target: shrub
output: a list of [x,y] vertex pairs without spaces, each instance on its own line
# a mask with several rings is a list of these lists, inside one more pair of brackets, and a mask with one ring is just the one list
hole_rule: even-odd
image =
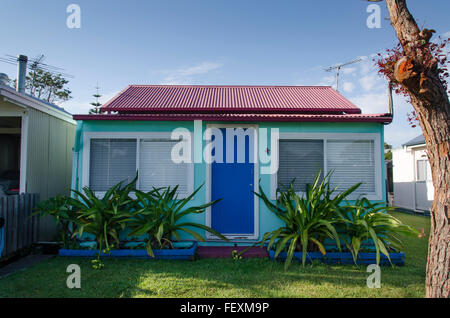
[[194,228],[205,230],[222,239],[227,240],[227,238],[211,228],[202,224],[190,222],[183,222],[182,218],[190,214],[196,214],[205,212],[205,209],[219,201],[218,200],[198,206],[185,207],[200,189],[202,186],[196,189],[192,194],[187,197],[179,200],[177,196],[178,185],[173,188],[156,188],[146,193],[140,191],[136,191],[137,202],[140,207],[134,214],[133,219],[128,223],[131,230],[130,235],[148,235],[147,247],[147,251],[150,256],[154,257],[153,248],[157,247],[161,248],[172,247],[172,242],[173,238],[180,239],[180,232],[185,232],[191,235],[198,241],[204,241],[204,237],[191,229]]
[[366,240],[372,241],[376,250],[376,261],[378,266],[380,259],[380,252],[384,254],[390,262],[389,251],[392,247],[398,250],[403,250],[403,243],[397,235],[401,234],[418,237],[420,233],[415,229],[407,225],[403,224],[397,219],[386,212],[396,208],[386,206],[384,203],[372,203],[366,198],[362,198],[355,201],[354,205],[348,204],[341,209],[339,213],[343,227],[343,233],[342,237],[347,247],[352,253],[355,264],[356,264],[359,252],[361,247],[361,243]]
[[76,246],[76,241],[74,235],[73,229],[77,229],[76,228],[77,223],[78,225],[77,210],[73,205],[77,205],[73,198],[57,195],[57,196],[44,201],[39,202],[36,206],[32,215],[40,214],[41,217],[47,216],[51,216],[54,218],[55,222],[61,224],[61,237],[64,248],[72,248]]
[[97,198],[93,190],[83,186],[82,192],[75,190],[71,190],[79,197],[71,202],[77,210],[77,230],[73,233],[81,237],[84,232],[94,235],[96,239],[100,258],[100,254],[105,247],[104,252],[109,252],[113,245],[112,243],[119,245],[119,231],[124,229],[131,218],[136,207],[135,200],[130,197],[130,192],[135,191],[135,186],[138,177],[128,184],[122,187],[123,182],[120,182],[109,189],[101,199]]
[[302,250],[302,264],[304,265],[306,261],[306,256],[311,247],[315,246],[322,254],[327,254],[322,241],[327,237],[334,239],[340,250],[340,240],[334,225],[339,220],[335,212],[340,208],[339,206],[344,199],[357,188],[361,184],[356,184],[345,191],[338,194],[336,188],[331,190],[329,181],[330,173],[326,174],[320,182],[321,171],[316,176],[312,185],[307,184],[305,195],[299,196],[295,191],[293,186],[294,180],[283,190],[277,189],[277,193],[276,204],[272,203],[260,186],[260,193],[254,193],[262,199],[271,212],[284,222],[283,226],[271,232],[265,233],[260,243],[262,247],[268,239],[268,249],[275,245],[275,259],[283,249],[287,248],[287,257],[285,263],[285,268],[288,268],[292,260],[294,251],[297,250]]

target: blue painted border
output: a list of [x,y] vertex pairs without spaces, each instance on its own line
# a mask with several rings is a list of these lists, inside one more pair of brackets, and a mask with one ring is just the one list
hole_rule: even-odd
[[[329,264],[354,264],[353,257],[350,252],[346,253],[342,252],[329,252],[324,255],[319,252],[308,252],[306,258],[307,262],[318,260],[324,263]],[[357,264],[376,264],[376,253],[359,253],[358,255]],[[389,253],[392,264],[403,266],[405,262],[405,255],[402,251],[398,253]],[[391,265],[391,264],[386,256],[380,253],[380,265]],[[285,260],[287,256],[287,252],[281,252],[277,257],[278,260]],[[302,252],[294,252],[294,257],[301,262],[302,258]],[[274,260],[275,251],[271,250],[269,252],[269,258]]]
[[[133,258],[156,259],[186,260],[193,260],[197,249],[197,242],[193,242],[192,248],[186,249],[171,249],[153,250],[155,256],[154,258],[148,255],[146,249],[128,249],[112,250],[109,254],[101,253],[101,257],[111,257],[116,258],[129,257]],[[70,257],[97,257],[99,250],[87,250],[65,249],[60,249],[58,253],[59,256]]]

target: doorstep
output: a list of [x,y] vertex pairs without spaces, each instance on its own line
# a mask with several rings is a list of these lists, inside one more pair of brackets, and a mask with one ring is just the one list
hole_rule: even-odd
[[[230,246],[199,246],[197,249],[197,256],[200,258],[232,258],[232,253],[234,249],[239,253],[250,246],[236,246],[238,247]],[[251,248],[241,256],[244,258],[268,258],[268,253],[266,248],[261,248],[256,246]]]

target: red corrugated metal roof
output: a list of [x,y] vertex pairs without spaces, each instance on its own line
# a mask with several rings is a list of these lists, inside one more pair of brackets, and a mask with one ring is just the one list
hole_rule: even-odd
[[102,111],[135,112],[228,112],[279,113],[286,112],[309,113],[344,113],[359,114],[361,110],[344,97],[330,87],[326,86],[217,86],[209,85],[205,86],[169,85],[130,85],[103,106]]
[[386,114],[346,114],[342,115],[324,114],[280,114],[258,113],[218,113],[214,114],[210,113],[158,113],[144,114],[111,114],[89,115],[74,115],[74,120],[115,120],[138,121],[190,121],[194,120],[217,121],[231,121],[254,122],[270,121],[273,122],[358,122],[372,122],[389,123],[392,121],[392,117]]

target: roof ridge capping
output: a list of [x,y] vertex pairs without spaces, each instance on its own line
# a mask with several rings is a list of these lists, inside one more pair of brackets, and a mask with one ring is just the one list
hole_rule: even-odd
[[130,84],[126,86],[129,87],[172,87],[195,87],[216,88],[214,87],[223,88],[231,87],[242,88],[253,88],[251,87],[260,88],[258,87],[265,88],[324,88],[322,89],[329,88],[333,88],[329,85],[225,85],[203,84],[196,85],[192,84],[179,84],[181,85],[175,84]]

